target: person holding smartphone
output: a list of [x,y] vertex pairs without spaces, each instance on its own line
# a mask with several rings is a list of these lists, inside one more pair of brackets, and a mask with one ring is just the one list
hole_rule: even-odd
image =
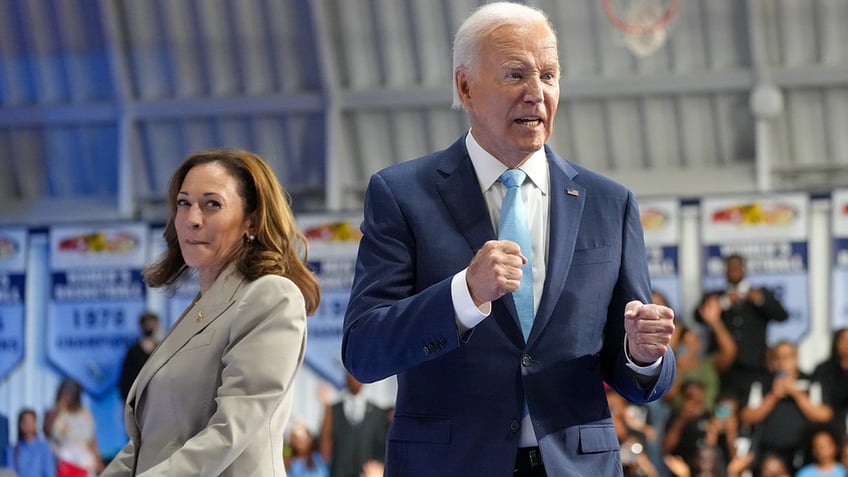
[[820,385],[799,369],[796,346],[783,340],[770,349],[768,355],[768,366],[772,373],[768,380],[758,381],[752,384],[747,404],[740,412],[741,423],[753,427],[752,437],[754,452],[761,456],[769,452],[778,454],[782,457],[792,472],[797,471],[803,463],[803,455],[808,433],[812,425],[829,423],[834,414],[832,408],[823,402]]

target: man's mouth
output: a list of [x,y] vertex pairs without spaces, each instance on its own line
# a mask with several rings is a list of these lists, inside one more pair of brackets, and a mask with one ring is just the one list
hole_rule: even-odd
[[514,121],[527,126],[534,127],[540,125],[542,121],[539,117],[521,117]]

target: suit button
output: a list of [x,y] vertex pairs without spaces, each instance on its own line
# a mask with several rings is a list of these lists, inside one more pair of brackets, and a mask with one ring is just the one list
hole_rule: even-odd
[[446,345],[447,341],[445,337],[440,337],[439,342],[439,344],[443,346]]
[[514,433],[519,431],[520,428],[520,424],[518,420],[512,420],[510,423],[510,431]]
[[424,345],[423,352],[425,356],[426,356],[430,354],[430,351],[429,347],[425,346]]
[[522,357],[521,361],[522,365],[526,367],[530,366],[532,360],[530,356],[531,355],[525,354]]

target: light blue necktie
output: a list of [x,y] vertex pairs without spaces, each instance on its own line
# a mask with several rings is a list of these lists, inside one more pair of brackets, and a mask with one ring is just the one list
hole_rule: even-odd
[[507,186],[507,191],[503,201],[500,213],[498,238],[502,240],[510,240],[516,242],[520,247],[521,253],[527,258],[527,262],[522,267],[522,276],[519,289],[512,293],[525,341],[528,337],[533,323],[534,309],[533,277],[532,266],[532,253],[529,223],[523,198],[521,194],[521,186],[526,177],[526,173],[519,169],[508,169],[500,177],[500,181]]

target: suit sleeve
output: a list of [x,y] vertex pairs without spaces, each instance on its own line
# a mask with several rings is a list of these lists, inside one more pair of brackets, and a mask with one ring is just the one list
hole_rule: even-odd
[[99,477],[120,477],[124,476],[129,477],[133,475],[133,462],[135,458],[135,448],[133,442],[130,440],[122,450],[111,460],[109,464],[99,475]]
[[367,189],[362,227],[363,235],[357,257],[355,277],[345,318],[342,351],[343,362],[348,371],[361,382],[374,382],[438,357],[460,346],[450,288],[452,275],[419,291],[415,284],[415,238],[407,223],[393,192],[380,175],[374,175]]
[[237,319],[232,321],[228,345],[221,359],[223,367],[221,384],[217,391],[216,410],[203,430],[191,438],[168,459],[139,475],[146,477],[160,476],[219,475],[239,456],[257,435],[281,431],[268,426],[272,413],[291,394],[295,373],[303,361],[306,341],[306,319],[305,302],[301,293],[291,281],[275,276],[267,276],[252,282],[237,306]]
[[624,349],[624,311],[626,303],[632,300],[639,300],[645,303],[650,303],[651,289],[643,232],[637,203],[631,192],[628,197],[623,220],[621,267],[617,284],[613,293],[608,311],[607,324],[602,353],[602,357],[605,369],[605,380],[620,394],[632,402],[647,402],[659,399],[670,387],[676,374],[676,364],[670,346],[663,357],[659,375],[652,385],[644,387],[639,384],[634,371],[626,366],[627,360]]

